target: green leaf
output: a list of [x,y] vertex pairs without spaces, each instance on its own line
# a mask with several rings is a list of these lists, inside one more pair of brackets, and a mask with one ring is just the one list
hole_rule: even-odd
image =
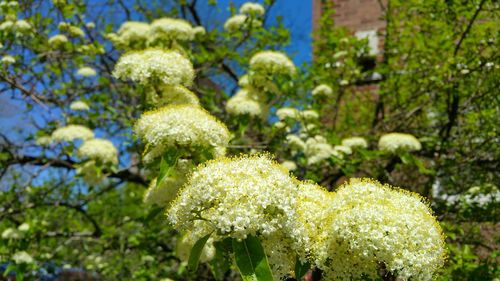
[[272,281],[273,277],[269,266],[268,261],[262,246],[258,238],[249,235],[246,239],[240,242],[235,239],[232,242],[236,264],[244,281]]
[[299,258],[299,257],[296,258],[295,269],[295,276],[297,280],[301,280],[302,278],[307,272],[310,268],[310,263],[308,262],[302,263]]
[[231,239],[227,238],[224,240],[215,242],[214,245],[216,250],[214,258],[209,262],[210,268],[213,275],[216,280],[224,280],[225,275],[230,269],[231,264],[231,260],[230,256],[232,249]]
[[203,237],[198,240],[194,245],[191,251],[188,262],[188,268],[193,271],[197,270],[199,259],[202,253],[202,251],[207,241],[211,235],[213,233],[209,233]]
[[180,156],[178,152],[179,151],[173,152],[168,151],[164,156],[162,156],[160,164],[160,171],[158,175],[156,183],[156,187],[158,187],[163,180],[170,175],[174,167],[175,167]]

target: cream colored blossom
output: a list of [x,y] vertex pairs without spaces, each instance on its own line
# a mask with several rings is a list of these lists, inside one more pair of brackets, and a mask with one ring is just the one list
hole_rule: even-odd
[[312,110],[303,110],[305,111],[301,111],[300,114],[301,118],[305,120],[306,121],[314,121],[318,119],[319,119],[319,115],[316,111]]
[[324,277],[329,280],[345,279],[358,280],[364,278],[377,279],[381,264],[394,275],[403,280],[433,280],[437,271],[444,265],[445,255],[445,244],[441,228],[428,205],[416,194],[382,185],[375,181],[364,179],[353,179],[338,190],[334,195],[332,205],[335,206],[330,227],[330,235],[324,240],[320,242],[324,245],[324,249],[317,258],[319,268],[323,270]]
[[7,240],[14,240],[19,239],[23,237],[23,233],[17,229],[13,228],[6,228],[2,233],[1,238]]
[[241,76],[238,81],[238,85],[243,88],[245,88],[249,86],[249,82],[248,75],[244,74],[246,75]]
[[37,138],[36,137],[35,143],[38,145],[43,146],[47,146],[51,144],[52,140],[50,136],[42,136]]
[[296,71],[294,63],[284,54],[280,52],[274,51],[261,51],[253,56],[250,60],[250,69],[254,72],[260,75],[273,74],[277,74],[294,75]]
[[382,136],[379,140],[378,146],[380,150],[391,152],[393,153],[399,150],[408,151],[417,151],[421,149],[421,143],[413,135],[401,133],[390,133]]
[[204,27],[202,26],[198,26],[193,28],[193,32],[194,36],[204,36],[206,33],[206,31]]
[[351,138],[346,138],[341,141],[341,144],[348,147],[353,148],[359,147],[363,148],[367,148],[368,147],[368,143],[367,142],[364,138],[360,137],[349,137]]
[[280,164],[289,170],[289,171],[293,171],[297,169],[297,166],[295,162],[293,161],[288,160],[283,162]]
[[118,30],[116,34],[108,34],[108,38],[116,45],[119,47],[127,47],[135,49],[136,48],[142,48],[146,46],[146,42],[148,38],[150,29],[150,25],[143,22],[129,21],[122,24]]
[[312,94],[313,96],[330,97],[333,95],[333,91],[331,87],[325,84],[320,84],[322,85],[319,85],[312,90]]
[[318,135],[313,138],[306,139],[306,147],[304,152],[307,159],[307,163],[310,165],[318,163],[330,158],[334,154],[334,150],[332,146],[328,144],[325,138]]
[[85,77],[91,77],[96,76],[97,73],[96,72],[93,68],[86,66],[79,68],[76,73],[77,75]]
[[179,159],[175,167],[168,177],[164,178],[162,182],[157,186],[157,180],[156,178],[152,180],[147,191],[145,192],[144,197],[144,202],[150,205],[155,204],[163,207],[167,207],[176,197],[179,190],[186,181],[189,174],[194,167],[192,161],[185,159]]
[[20,252],[16,252],[12,257],[12,258],[16,264],[29,264],[34,263],[34,261],[33,257],[28,254],[27,252],[23,251],[18,251]]
[[226,147],[230,139],[230,135],[226,126],[200,107],[189,105],[169,105],[156,110],[144,113],[137,122],[134,129],[136,133],[145,143],[150,149],[152,154],[147,157],[154,158],[161,155],[168,149],[183,149],[188,150],[211,149],[218,147]]
[[70,41],[68,39],[65,35],[59,34],[53,36],[48,39],[48,44],[56,47],[60,47],[66,43]]
[[32,27],[29,22],[28,22],[25,20],[17,20],[14,24],[14,28],[16,31],[17,32],[21,33],[25,33],[29,31],[31,31]]
[[227,101],[226,106],[226,110],[229,114],[234,115],[247,115],[253,117],[265,117],[265,108],[264,104],[260,101],[260,97],[255,93],[251,90],[247,89],[241,89],[232,97]]
[[262,24],[262,22],[254,18],[250,18],[245,15],[238,14],[233,16],[228,19],[227,20],[224,25],[224,29],[229,32],[235,32],[239,31],[243,29],[254,28],[260,27]]
[[16,62],[15,58],[9,55],[6,55],[2,57],[0,61],[3,62],[1,63],[5,65],[14,64]]
[[306,149],[306,144],[299,136],[291,134],[286,136],[286,142],[289,147],[294,150],[303,151]]
[[289,218],[294,215],[295,211],[293,207],[295,203],[296,181],[291,177],[286,169],[273,161],[267,155],[255,155],[235,158],[220,158],[206,162],[197,168],[167,212],[169,221],[178,229],[188,229],[196,231],[205,228],[209,231],[216,231],[218,239],[229,237],[240,239],[244,239],[249,235],[260,235],[267,237],[283,230]]
[[90,109],[88,105],[85,102],[81,101],[75,101],[70,104],[70,109],[76,111],[88,111]]
[[64,141],[69,142],[73,141],[77,139],[86,140],[94,138],[94,134],[91,130],[86,127],[79,125],[68,125],[64,127],[62,127],[57,129],[52,133],[51,138],[54,142],[60,142]]
[[116,148],[110,140],[96,138],[95,139],[85,140],[78,150],[78,155],[85,159],[89,159],[99,161],[106,164],[118,164],[118,152]]
[[29,231],[30,227],[31,226],[27,223],[22,223],[22,224],[18,226],[18,230],[22,232],[26,232]]
[[261,4],[252,2],[246,2],[241,6],[239,11],[240,11],[241,14],[244,14],[256,16],[261,16],[265,14],[265,10],[263,6]]
[[184,86],[178,85],[161,85],[148,93],[148,97],[151,103],[157,107],[161,107],[165,105],[176,105],[187,104],[199,106],[200,102],[196,94],[192,92]]
[[116,78],[123,79],[129,79],[144,84],[154,84],[157,80],[167,85],[179,85],[190,86],[194,78],[194,71],[193,66],[189,60],[177,52],[173,51],[166,51],[158,49],[149,49],[144,51],[127,53],[119,59],[115,67],[113,74]]
[[84,31],[80,28],[75,26],[69,26],[68,31],[69,35],[75,37],[84,37],[85,35]]
[[151,23],[149,33],[149,41],[164,40],[171,41],[175,40],[180,41],[189,41],[194,38],[194,34],[193,29],[191,25],[188,21],[182,19],[168,18],[162,18],[155,20]]
[[295,119],[299,117],[299,112],[297,109],[289,107],[285,107],[277,109],[276,114],[277,116],[280,120],[284,120],[288,118]]
[[350,147],[341,145],[337,145],[333,147],[334,154],[336,153],[340,153],[344,155],[348,155],[352,154],[352,149]]

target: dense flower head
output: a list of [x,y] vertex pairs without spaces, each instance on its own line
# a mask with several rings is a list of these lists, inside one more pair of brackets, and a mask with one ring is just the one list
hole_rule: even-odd
[[238,81],[238,85],[243,88],[247,87],[251,84],[249,84],[249,79],[247,74],[246,74],[242,76],[241,76]]
[[118,30],[116,34],[108,34],[108,38],[116,45],[120,47],[144,47],[149,35],[150,26],[148,23],[132,21],[124,22]]
[[239,14],[233,16],[226,20],[224,24],[224,29],[229,32],[236,32],[243,29],[254,28],[259,27],[263,24],[259,20],[252,18],[247,17],[249,16]]
[[265,11],[265,9],[261,4],[252,2],[246,2],[241,6],[239,10],[241,14],[246,14],[256,16],[260,16],[264,15]]
[[360,137],[349,137],[351,138],[346,138],[341,141],[341,145],[344,146],[346,146],[352,148],[360,147],[362,148],[366,148],[368,147],[368,143],[367,142],[364,138]]
[[313,110],[303,110],[305,111],[301,111],[300,114],[301,118],[305,120],[306,121],[313,121],[318,119],[319,117],[319,113]]
[[176,165],[173,170],[168,177],[164,178],[162,182],[157,186],[157,178],[153,179],[150,183],[148,190],[144,193],[144,202],[147,204],[155,204],[164,207],[168,206],[176,197],[179,190],[186,181],[189,174],[194,167],[191,160],[183,159],[179,159]]
[[97,73],[93,68],[86,66],[84,67],[82,67],[77,70],[76,74],[80,76],[87,77],[92,77],[97,75]]
[[76,111],[88,111],[90,109],[88,105],[85,102],[81,101],[75,101],[70,104],[70,109]]
[[161,18],[153,21],[150,26],[149,35],[149,40],[153,42],[157,40],[180,41],[189,41],[194,38],[194,34],[193,29],[191,25],[188,21],[182,19],[168,18]]
[[247,115],[253,117],[264,117],[265,113],[265,108],[264,104],[260,101],[260,97],[250,89],[241,89],[232,97],[227,101],[226,106],[226,110],[229,114],[234,115]]
[[86,140],[94,138],[94,134],[91,130],[84,126],[80,125],[67,125],[67,126],[59,128],[54,131],[51,136],[52,141],[59,142],[65,141],[69,142],[73,141],[77,139]]
[[192,63],[180,53],[173,51],[166,51],[158,49],[149,49],[144,51],[128,53],[119,58],[114,70],[113,75],[120,79],[129,79],[144,84],[151,84],[159,81],[167,85],[179,85],[190,86],[194,78],[194,71]]
[[289,160],[287,160],[283,162],[282,161],[281,165],[286,168],[290,171],[293,171],[297,169],[297,164],[293,161]]
[[381,266],[403,280],[432,280],[434,275],[444,263],[445,255],[444,240],[441,229],[428,205],[418,195],[405,191],[382,185],[376,181],[365,179],[353,179],[335,192],[332,203],[335,207],[331,215],[333,219],[330,226],[330,235],[322,242],[325,248],[316,258],[318,267],[322,269],[327,280],[347,279],[354,280],[360,280],[367,277],[372,279],[376,279]]
[[226,147],[230,139],[230,135],[226,126],[201,107],[190,105],[170,105],[143,114],[137,122],[134,129],[137,135],[142,139],[153,154],[147,157],[154,158],[161,155],[168,149],[213,149],[217,147]]
[[421,149],[421,144],[417,138],[410,134],[398,133],[390,133],[382,136],[379,140],[378,146],[380,150],[391,152],[393,153],[399,150],[408,151],[417,151]]
[[316,137],[310,138],[306,140],[306,145],[304,153],[307,158],[307,163],[310,165],[318,163],[323,161],[331,157],[334,153],[334,149],[327,141],[323,136],[317,135]]
[[312,95],[315,96],[331,97],[333,95],[333,91],[331,87],[325,84],[320,84],[312,90]]
[[200,102],[196,94],[191,91],[185,87],[180,85],[162,85],[152,90],[148,93],[148,97],[151,103],[156,107],[160,107],[166,105],[172,105],[189,104],[199,106]]
[[299,112],[297,109],[289,107],[285,107],[277,109],[276,114],[277,116],[280,120],[284,120],[288,118],[295,119],[299,117]]
[[290,134],[286,136],[286,142],[289,147],[293,150],[303,151],[306,149],[306,145],[304,141],[298,136],[293,134]]
[[57,47],[61,46],[66,43],[70,41],[68,39],[65,35],[59,34],[53,36],[48,39],[48,43],[49,45],[53,45]]
[[4,56],[0,59],[1,63],[6,65],[13,64],[17,61],[16,60],[13,56],[8,55],[6,55]]
[[343,155],[348,155],[352,154],[352,150],[350,147],[341,145],[337,145],[333,147],[333,149],[332,154],[335,156],[339,158],[343,158],[345,156]]
[[178,198],[173,202],[168,212],[168,219],[176,227],[182,229],[193,229],[205,227],[215,231],[220,238],[228,237],[244,239],[249,235],[258,235],[267,236],[272,235],[283,229],[287,221],[294,213],[295,193],[297,189],[296,182],[289,174],[288,170],[273,161],[266,155],[254,155],[232,158],[223,157],[203,163],[193,172],[191,177],[180,193]]
[[94,139],[87,140],[78,148],[78,155],[83,158],[88,159],[99,161],[103,163],[114,164],[118,164],[118,152],[116,148],[110,140],[96,138]]
[[193,32],[194,36],[202,36],[206,34],[206,29],[202,26],[198,26],[193,28]]
[[296,71],[294,63],[284,54],[280,52],[274,51],[261,51],[253,56],[250,60],[250,69],[256,73],[264,75],[269,74],[275,74],[294,75]]
[[24,251],[18,251],[20,252],[16,252],[12,257],[12,258],[16,264],[29,264],[34,263],[34,261],[33,257],[26,252]]

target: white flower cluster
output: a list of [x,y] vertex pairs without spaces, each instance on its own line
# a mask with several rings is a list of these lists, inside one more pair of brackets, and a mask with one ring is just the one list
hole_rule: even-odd
[[246,14],[252,16],[261,16],[265,14],[265,9],[261,4],[252,2],[246,2],[240,7],[239,12],[242,14]]
[[14,64],[16,61],[14,57],[9,55],[6,55],[2,57],[0,61],[5,65]]
[[196,229],[204,228],[209,231],[215,230],[218,236],[244,239],[249,235],[255,235],[270,236],[282,230],[289,219],[294,213],[295,196],[286,196],[296,193],[296,180],[290,177],[288,171],[264,155],[257,155],[234,158],[219,158],[202,164],[195,170],[176,200],[172,204],[168,212],[168,219],[176,227],[182,229]]
[[349,137],[351,138],[346,138],[341,141],[342,146],[345,146],[351,148],[351,149],[354,148],[358,147],[362,148],[366,148],[368,147],[368,143],[367,142],[364,138],[360,137]]
[[280,120],[282,121],[288,119],[288,118],[293,119],[297,119],[300,115],[299,116],[299,112],[297,109],[289,107],[285,107],[277,109],[276,114],[279,119]]
[[88,111],[90,109],[88,105],[85,102],[81,101],[75,101],[70,104],[70,109],[76,111]]
[[246,115],[252,117],[265,118],[266,109],[261,97],[252,89],[241,89],[232,97],[227,101],[226,106],[226,110],[229,114],[234,115]]
[[12,261],[13,259],[16,264],[29,264],[34,263],[34,261],[33,257],[26,252],[24,251],[18,251],[20,252],[16,252],[12,257]]
[[53,36],[48,39],[48,44],[51,45],[52,45],[57,48],[61,47],[68,42],[69,42],[68,38],[64,35],[62,34],[58,34]]
[[307,159],[307,163],[310,165],[318,163],[330,158],[334,153],[334,149],[327,141],[323,136],[318,135],[307,139],[305,143],[305,148],[304,153]]
[[294,63],[284,54],[280,52],[274,51],[261,51],[253,56],[250,60],[250,70],[260,75],[279,74],[287,75],[291,76],[296,73],[296,69]]
[[116,34],[112,33],[107,35],[108,39],[109,39],[118,47],[123,48],[140,49],[145,47],[149,34],[150,29],[150,25],[143,22],[129,21],[122,24],[118,30]]
[[94,133],[89,129],[88,128],[81,125],[67,125],[67,126],[59,128],[54,131],[51,136],[52,141],[57,142],[69,142],[73,141],[77,139],[86,140],[94,138]]
[[393,153],[397,152],[398,150],[405,151],[417,151],[421,149],[421,144],[416,137],[410,134],[398,133],[390,133],[382,136],[379,140],[378,145],[380,150],[387,151]]
[[146,144],[151,150],[148,157],[152,159],[163,154],[168,149],[184,149],[188,150],[195,149],[213,149],[217,147],[226,147],[230,139],[230,135],[226,126],[200,107],[189,105],[169,105],[156,110],[144,113],[137,122],[134,129],[137,134]]
[[331,87],[325,84],[320,84],[312,90],[312,95],[316,97],[330,97],[333,95],[333,91]]
[[444,238],[440,227],[427,204],[418,195],[402,190],[398,190],[388,186],[383,186],[376,181],[356,179],[351,181],[339,189],[333,196],[331,203],[334,207],[329,216],[333,217],[328,230],[330,234],[320,242],[325,247],[316,258],[317,266],[322,269],[327,280],[348,279],[360,280],[364,277],[376,279],[382,263],[389,272],[404,280],[432,280],[434,275],[444,262],[445,256]]
[[229,32],[233,33],[244,29],[255,28],[259,27],[263,24],[260,20],[240,14],[233,16],[226,20],[224,24],[224,29]]
[[127,53],[120,58],[115,66],[113,74],[116,78],[123,79],[129,79],[142,84],[153,84],[158,81],[168,85],[180,85],[190,86],[194,78],[194,71],[192,63],[185,57],[179,53],[174,51],[166,51],[158,49],[150,49],[142,51]]
[[199,106],[200,104],[199,100],[195,93],[194,93],[185,87],[180,85],[162,85],[148,92],[148,98],[150,103],[155,105],[155,107],[160,107],[166,105],[174,105],[187,104]]
[[169,18],[162,18],[153,21],[150,26],[149,35],[149,40],[153,42],[158,40],[179,41],[188,41],[193,40],[195,34],[192,27],[190,23],[186,21],[181,19]]
[[93,77],[97,75],[97,73],[93,68],[86,66],[78,69],[76,73],[78,76],[87,77]]
[[110,140],[96,138],[94,139],[87,140],[78,148],[78,155],[82,158],[90,160],[100,161],[101,163],[108,164],[118,164],[118,152],[116,148]]

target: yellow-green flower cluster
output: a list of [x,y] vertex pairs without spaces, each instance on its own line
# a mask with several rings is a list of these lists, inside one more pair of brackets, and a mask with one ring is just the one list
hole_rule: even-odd
[[146,47],[146,43],[148,38],[150,29],[150,25],[143,22],[129,21],[122,24],[118,30],[116,34],[112,33],[107,35],[108,39],[112,41],[114,45],[121,48],[125,48],[140,49]]
[[76,73],[78,75],[84,77],[92,77],[97,75],[97,73],[93,68],[86,66],[79,68]]
[[252,16],[261,16],[265,14],[265,9],[261,4],[252,2],[246,2],[240,7],[239,12],[242,14],[246,14]]
[[170,173],[169,177],[164,178],[162,182],[157,185],[157,179],[152,180],[147,191],[144,196],[144,202],[150,205],[155,204],[164,207],[168,206],[176,197],[179,190],[186,180],[188,175],[193,168],[193,164],[191,160],[183,159],[179,159],[176,166],[174,167],[174,171]]
[[366,148],[368,147],[368,143],[367,142],[364,138],[360,137],[349,137],[351,138],[346,138],[341,141],[342,146],[350,147],[351,149],[354,148],[358,147],[362,148]]
[[380,150],[387,151],[393,153],[399,150],[404,151],[417,151],[421,149],[421,144],[417,138],[410,134],[398,133],[390,133],[382,136],[379,140],[378,146]]
[[232,97],[227,101],[226,106],[226,110],[229,114],[234,115],[246,115],[251,117],[255,117],[264,118],[267,112],[264,103],[262,102],[263,98],[259,96],[255,90],[251,89],[244,89],[246,88],[240,90]]
[[333,91],[331,87],[325,84],[320,84],[312,90],[312,95],[316,97],[330,97],[333,95]]
[[68,38],[64,35],[62,34],[58,34],[53,36],[48,39],[48,43],[49,45],[53,45],[54,47],[58,48],[62,46],[68,42],[69,42]]
[[115,67],[113,74],[116,78],[123,79],[129,79],[145,85],[151,85],[158,82],[168,85],[180,85],[190,86],[194,78],[194,70],[190,61],[185,57],[179,53],[174,51],[166,51],[158,49],[149,49],[147,50],[128,53],[120,57]]
[[242,14],[238,14],[233,16],[226,20],[224,24],[224,29],[229,32],[235,32],[246,29],[260,27],[263,23],[259,20]]
[[110,140],[96,138],[84,141],[78,150],[78,155],[82,158],[89,160],[93,160],[98,161],[105,164],[118,164],[118,152],[116,148]]
[[67,126],[59,128],[54,131],[51,136],[52,141],[57,142],[62,142],[64,141],[69,142],[73,141],[77,139],[86,140],[94,138],[94,133],[89,129],[88,128],[81,125],[67,125]]
[[226,147],[230,139],[230,135],[226,126],[200,107],[191,105],[169,105],[156,110],[144,113],[137,122],[134,129],[137,134],[145,143],[150,150],[149,158],[153,159],[161,155],[168,149],[184,149],[188,150],[209,149],[213,149],[217,147]]
[[304,153],[307,158],[307,163],[310,165],[318,163],[323,161],[331,157],[335,153],[333,148],[327,141],[323,136],[318,135],[312,138],[308,138],[305,143],[305,148]]
[[148,94],[149,102],[157,107],[160,107],[166,105],[176,105],[187,104],[199,106],[200,104],[199,100],[195,93],[194,93],[185,87],[180,85],[162,85],[152,89]]
[[75,101],[70,104],[70,109],[76,111],[88,111],[90,109],[88,105],[85,102],[81,101]]
[[280,52],[274,51],[261,51],[253,56],[250,60],[250,70],[260,75],[273,75],[280,74],[287,75],[291,76],[295,74],[296,70],[294,63],[284,54]]
[[376,181],[356,179],[346,184],[335,193],[331,202],[335,209],[329,214],[333,218],[330,222],[328,238],[320,237],[320,242],[325,248],[315,254],[316,266],[322,269],[327,280],[336,280],[341,279],[360,280],[367,277],[375,280],[382,266],[394,275],[404,280],[432,280],[434,275],[444,262],[445,256],[444,238],[440,227],[427,204],[418,195],[388,186],[383,186]]
[[296,182],[289,174],[287,170],[273,161],[266,155],[256,155],[234,158],[219,158],[200,165],[194,172],[168,211],[168,219],[176,227],[182,229],[195,229],[206,228],[209,232],[215,230],[218,236],[244,239],[249,235],[256,235],[269,236],[283,230],[290,217],[294,215],[295,198],[293,195],[296,191]]
[[169,18],[162,18],[153,21],[150,26],[149,33],[149,40],[153,42],[158,40],[179,41],[188,41],[193,40],[194,36],[194,32],[192,27],[190,23],[186,21],[181,19]]

